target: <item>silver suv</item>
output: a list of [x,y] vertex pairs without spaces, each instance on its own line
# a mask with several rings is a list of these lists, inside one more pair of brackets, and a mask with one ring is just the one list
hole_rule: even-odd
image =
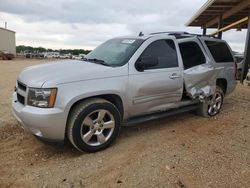
[[87,55],[84,60],[68,60],[30,67],[22,71],[18,77],[12,103],[14,115],[23,127],[42,140],[55,141],[63,141],[68,138],[74,147],[80,151],[93,152],[106,148],[114,141],[119,132],[121,125],[130,125],[187,111],[196,111],[199,115],[207,117],[214,116],[219,113],[223,103],[224,96],[232,92],[236,86],[235,75],[236,77],[235,61],[231,50],[225,41],[214,38],[181,32],[177,33],[164,32],[130,37],[120,37],[109,40],[99,46]]

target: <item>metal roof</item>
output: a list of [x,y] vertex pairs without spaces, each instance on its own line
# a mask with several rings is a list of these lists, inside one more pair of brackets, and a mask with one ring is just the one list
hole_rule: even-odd
[[[208,0],[198,11],[186,24],[186,26],[199,26],[203,28],[218,28],[218,22],[220,18],[220,16],[222,16],[223,22],[223,26],[226,26],[231,24],[239,20],[249,16],[250,6],[250,0]],[[240,25],[240,28],[247,28],[247,21]],[[236,29],[239,26],[235,26]]]
[[0,27],[0,30],[2,30],[15,33],[15,31],[14,31]]

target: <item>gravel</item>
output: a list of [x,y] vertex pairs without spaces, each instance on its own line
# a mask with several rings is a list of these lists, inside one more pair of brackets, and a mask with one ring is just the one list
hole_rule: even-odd
[[68,144],[61,146],[45,145],[29,134],[23,131],[11,115],[10,98],[17,74],[23,67],[47,62],[43,60],[25,60],[0,61],[0,149],[0,187],[118,187],[175,187],[179,188],[192,187],[249,187],[250,181],[250,112],[250,87],[238,84],[236,90],[225,99],[223,110],[216,118],[202,118],[191,113],[187,113],[160,120],[145,123],[132,127],[123,127],[117,140],[109,149],[96,153],[80,153]]

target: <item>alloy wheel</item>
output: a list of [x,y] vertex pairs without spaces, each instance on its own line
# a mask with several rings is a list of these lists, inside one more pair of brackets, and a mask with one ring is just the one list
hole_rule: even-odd
[[221,93],[218,91],[217,90],[214,94],[214,95],[211,96],[209,101],[208,102],[208,113],[210,116],[214,116],[214,115],[218,114],[222,106],[223,101],[223,97]]
[[88,114],[84,119],[81,125],[81,137],[83,141],[84,142],[88,145],[93,146],[98,146],[103,144],[108,141],[110,137],[111,137],[114,130],[115,124],[115,120],[113,115],[107,110],[103,109],[100,109],[95,111]]

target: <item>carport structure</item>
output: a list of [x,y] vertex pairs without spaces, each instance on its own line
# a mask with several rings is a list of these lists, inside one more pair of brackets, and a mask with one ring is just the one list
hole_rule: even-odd
[[217,29],[216,31],[208,35],[217,37],[222,39],[222,32],[232,29],[236,29],[239,31],[242,29],[247,29],[247,34],[246,38],[244,55],[243,72],[241,79],[242,83],[245,78],[248,70],[248,66],[250,66],[250,33],[250,0],[208,0],[198,11],[186,24],[186,26],[202,27],[203,31],[203,35],[207,35],[207,29],[211,28],[212,29]]

